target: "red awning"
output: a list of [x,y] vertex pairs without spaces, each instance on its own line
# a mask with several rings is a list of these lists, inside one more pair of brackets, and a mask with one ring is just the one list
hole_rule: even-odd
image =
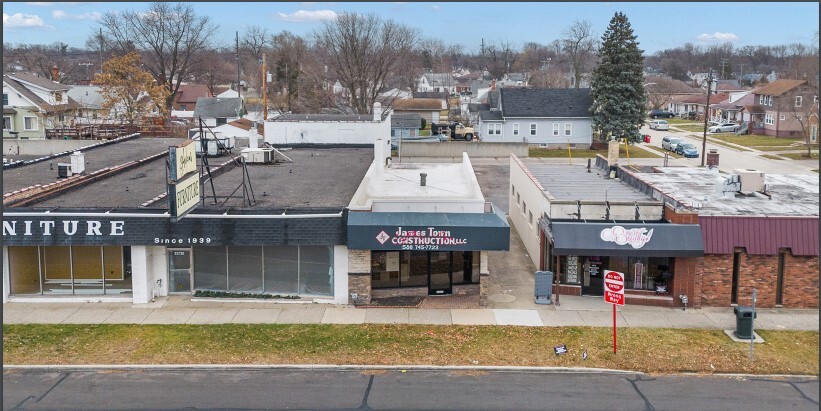
[[819,217],[760,217],[700,216],[699,220],[702,230],[705,254],[733,254],[735,247],[745,247],[747,254],[772,255],[777,255],[780,249],[788,248],[794,256],[819,256]]

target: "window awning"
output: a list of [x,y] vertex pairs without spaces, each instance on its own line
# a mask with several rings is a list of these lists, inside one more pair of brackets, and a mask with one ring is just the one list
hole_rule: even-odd
[[506,220],[497,213],[428,213],[406,212],[350,212],[348,216],[347,239],[348,248],[360,250],[401,250],[448,251],[509,250],[510,228]]
[[558,255],[594,255],[659,257],[704,256],[704,246],[700,226],[693,224],[667,224],[659,223],[637,224],[569,222],[553,222],[551,231],[545,233],[553,239],[553,254]]

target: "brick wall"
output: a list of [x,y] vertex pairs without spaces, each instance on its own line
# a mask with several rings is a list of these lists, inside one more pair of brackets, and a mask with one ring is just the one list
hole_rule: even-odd
[[[749,255],[742,251],[739,260],[738,289],[738,305],[751,305],[752,288],[756,288],[757,296],[756,307],[773,308],[776,302],[776,286],[778,271],[778,255]],[[784,281],[783,285],[782,306],[786,308],[818,308],[819,290],[819,268],[817,256],[793,256],[788,252],[785,257]],[[706,255],[701,264],[702,279],[701,298],[703,306],[728,307],[731,303],[733,260],[733,255]]]
[[664,219],[671,223],[678,224],[698,224],[698,213],[681,212],[677,212],[668,206],[664,206]]
[[383,298],[405,296],[416,296],[423,297],[428,295],[428,289],[425,285],[425,287],[407,287],[397,288],[377,289],[373,290],[373,298]]
[[673,298],[673,306],[680,307],[684,307],[679,296],[684,295],[688,296],[688,307],[699,308],[703,305],[701,296],[702,280],[702,276],[697,274],[701,258],[693,257],[676,257],[673,261],[671,269],[674,274],[672,282],[668,287],[670,294]]

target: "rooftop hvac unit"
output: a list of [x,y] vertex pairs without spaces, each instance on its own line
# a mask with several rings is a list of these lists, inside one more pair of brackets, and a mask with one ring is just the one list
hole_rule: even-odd
[[67,178],[72,176],[73,174],[71,168],[71,164],[69,163],[59,163],[57,164],[58,172],[58,177],[61,178]]
[[735,169],[733,173],[739,175],[740,187],[740,191],[745,193],[760,192],[765,191],[765,174],[759,170],[751,169]]
[[275,152],[273,148],[258,148],[254,149],[250,148],[246,148],[241,151],[241,155],[246,163],[270,163],[274,162]]
[[81,151],[76,151],[70,155],[71,166],[71,170],[72,174],[79,174],[83,173],[85,169],[85,164],[84,155]]

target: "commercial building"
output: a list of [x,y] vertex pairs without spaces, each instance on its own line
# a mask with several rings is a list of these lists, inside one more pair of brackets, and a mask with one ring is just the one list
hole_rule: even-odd
[[365,176],[348,206],[349,289],[352,303],[370,303],[373,298],[458,294],[478,296],[481,304],[485,298],[488,272],[487,250],[509,250],[509,227],[504,215],[484,198],[467,154],[463,153],[462,162],[453,164],[395,163],[386,160],[384,145],[378,140],[375,146],[375,161]]
[[603,157],[598,157],[595,167],[576,166],[528,165],[511,156],[510,218],[538,268],[558,273],[558,294],[602,295],[603,269],[624,272],[627,304],[704,307],[711,306],[749,305],[753,287],[757,290],[759,307],[817,308],[819,280],[818,265],[818,175],[765,175],[754,170],[737,170],[737,174],[721,175],[716,170],[675,167],[616,167],[611,171]]
[[296,149],[286,151],[291,162],[243,165],[233,153],[207,159],[211,169],[197,168],[202,177],[199,206],[177,222],[168,210],[168,147],[180,145],[185,139],[136,138],[83,151],[85,170],[67,177],[61,163],[69,163],[69,155],[48,157],[3,168],[7,193],[4,197],[3,233],[4,302],[10,298],[20,301],[128,301],[145,304],[155,296],[173,293],[192,294],[193,290],[280,295],[312,301],[347,303],[346,208],[371,162],[373,149]]

